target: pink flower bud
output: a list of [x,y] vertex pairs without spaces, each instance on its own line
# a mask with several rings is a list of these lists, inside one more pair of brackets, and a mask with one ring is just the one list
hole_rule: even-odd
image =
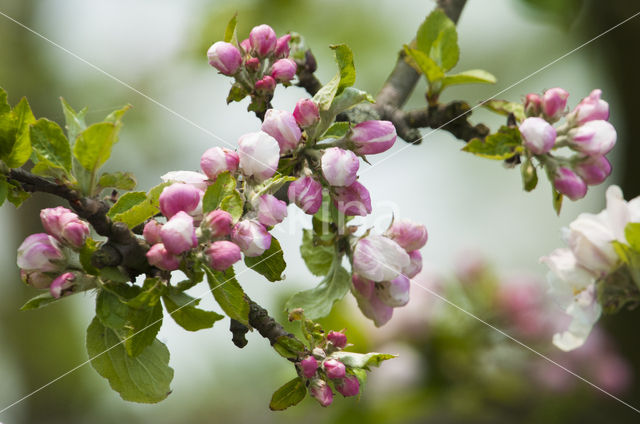
[[548,122],[541,118],[537,117],[531,117],[526,119],[525,119],[519,127],[520,132],[524,141],[524,146],[534,154],[539,155],[549,152],[554,147],[556,136],[556,131]]
[[143,236],[145,240],[149,245],[153,245],[161,242],[161,236],[160,234],[162,226],[159,222],[154,219],[152,219],[145,224],[143,231]]
[[271,69],[271,76],[277,81],[284,82],[288,82],[294,78],[297,70],[297,66],[294,60],[287,58],[277,60],[272,66]]
[[359,168],[359,159],[353,152],[336,147],[326,149],[321,159],[321,164],[323,175],[331,186],[348,186],[354,183],[357,177],[357,172]]
[[605,156],[587,156],[585,159],[577,164],[574,169],[577,174],[589,185],[597,185],[603,182],[610,175],[612,168],[610,163]]
[[283,221],[287,214],[287,205],[285,202],[278,199],[275,196],[268,194],[261,196],[258,201],[258,221],[264,226],[268,227],[276,225]]
[[567,120],[574,122],[578,125],[584,124],[589,121],[602,120],[609,120],[609,107],[608,103],[600,98],[602,93],[601,89],[596,89],[591,92],[589,96],[583,99],[567,117]]
[[276,139],[265,132],[261,131],[246,134],[240,137],[238,143],[239,167],[243,174],[258,181],[262,181],[267,179],[274,175],[277,169],[280,155],[280,147]]
[[334,383],[335,389],[345,397],[355,396],[359,393],[359,389],[360,385],[358,380],[356,376],[351,375],[347,375],[345,378],[340,381]]
[[325,381],[320,379],[315,379],[312,383],[310,387],[310,393],[323,407],[327,407],[332,403],[333,399],[333,393],[331,389]]
[[213,243],[204,251],[212,268],[219,271],[223,271],[225,270],[241,259],[241,250],[237,245],[229,241],[221,240]]
[[391,148],[396,140],[396,129],[390,121],[374,120],[369,120],[361,123],[352,128],[350,138],[356,145],[356,153],[363,155],[381,153]]
[[395,220],[384,235],[392,239],[408,252],[422,248],[426,244],[428,237],[427,228],[423,225],[414,223],[408,220]]
[[569,93],[565,90],[561,88],[552,88],[545,91],[542,97],[542,109],[545,116],[550,120],[554,121],[560,118],[565,110]]
[[259,58],[251,57],[246,60],[245,65],[245,66],[249,71],[253,71],[253,72],[257,71],[260,67],[260,62]]
[[49,287],[53,280],[53,278],[47,274],[39,271],[34,271],[20,270],[21,279],[24,283],[33,287],[37,289],[44,289]]
[[303,376],[308,379],[312,378],[316,373],[318,367],[318,363],[316,359],[312,356],[308,356],[300,361],[300,366]]
[[306,176],[290,183],[288,190],[288,197],[290,202],[295,204],[308,214],[315,214],[320,208],[322,204],[322,185],[311,177]]
[[18,249],[17,254],[17,263],[18,267],[26,271],[56,272],[63,269],[63,265],[56,262],[66,259],[61,247],[56,239],[44,233],[37,233],[29,236],[25,239]]
[[343,363],[335,359],[328,359],[323,362],[323,367],[325,371],[328,378],[333,379],[339,379],[343,378],[346,374],[346,369]]
[[401,274],[393,280],[382,282],[376,285],[376,293],[379,299],[388,306],[395,307],[400,307],[405,305],[409,302],[410,290],[410,280],[405,275]]
[[188,214],[192,213],[198,210],[199,206],[201,209],[201,200],[204,193],[200,190],[189,184],[176,183],[164,188],[159,198],[159,206],[163,215],[169,219],[179,212],[182,211]]
[[231,234],[233,223],[233,217],[228,212],[218,209],[208,213],[204,218],[201,224],[201,228],[207,231],[210,237],[213,238],[224,237]]
[[393,312],[393,308],[383,303],[376,294],[374,282],[367,280],[353,273],[352,280],[355,291],[354,292],[359,307],[365,316],[373,320],[375,325],[379,327],[383,325],[391,319]]
[[232,174],[236,172],[239,164],[239,157],[237,153],[226,148],[214,147],[205,151],[201,158],[200,165],[203,172],[210,180],[215,180],[220,173],[228,171]]
[[275,50],[277,42],[277,37],[275,32],[269,25],[263,24],[253,28],[250,32],[249,39],[250,44],[253,50],[258,56],[263,57],[267,56]]
[[249,53],[251,50],[251,44],[248,37],[240,42],[240,46],[244,51],[245,53]]
[[319,118],[319,111],[317,106],[312,99],[302,99],[297,102],[293,112],[293,116],[300,127],[305,128],[313,125],[318,122]]
[[361,239],[357,243],[353,253],[353,270],[361,276],[367,279],[377,282],[392,280],[399,276],[403,269],[410,265],[409,255],[403,248],[390,238],[378,235],[370,235]]
[[276,82],[274,78],[268,75],[266,75],[261,79],[256,82],[254,86],[257,92],[263,94],[270,94],[274,91],[276,86]]
[[215,43],[208,49],[207,54],[210,65],[214,67],[222,73],[226,75],[234,75],[239,68],[242,62],[242,57],[240,51],[232,44],[227,42],[219,41]]
[[408,252],[410,260],[410,264],[405,268],[403,269],[403,273],[409,278],[415,277],[422,269],[423,264],[422,263],[422,256],[419,250],[413,250],[415,251]]
[[178,211],[167,223],[163,225],[160,233],[162,241],[167,251],[172,254],[178,255],[197,246],[197,240],[193,223],[193,218],[183,211]]
[[541,112],[542,106],[542,100],[541,96],[537,94],[531,93],[526,96],[524,106],[526,116],[539,116]]
[[182,183],[190,185],[202,191],[206,190],[208,186],[208,178],[201,173],[192,171],[171,171],[162,176],[161,178],[163,182]]
[[335,192],[334,203],[339,211],[348,216],[365,216],[372,212],[370,195],[367,189],[357,181],[350,185],[345,187],[336,187]]
[[591,155],[606,155],[615,145],[617,136],[615,128],[609,122],[602,120],[593,120],[587,122],[580,126],[569,131],[569,137],[571,145],[578,151]]
[[280,148],[280,154],[284,153],[294,149],[297,147],[301,138],[301,131],[297,124],[295,119],[292,114],[286,111],[271,109],[266,111],[264,120],[261,129],[266,133],[272,136],[277,141]]
[[244,220],[237,223],[234,227],[231,235],[232,241],[238,245],[246,256],[251,257],[259,256],[271,246],[271,236],[266,230],[263,225],[256,221],[252,220]]
[[177,270],[180,264],[180,259],[179,257],[168,252],[163,243],[159,243],[152,246],[146,254],[147,259],[150,265],[155,266],[164,270],[170,271]]
[[290,47],[289,43],[291,39],[291,34],[285,34],[277,39],[276,46],[274,54],[276,58],[284,58],[289,56],[290,52]]
[[577,200],[582,198],[586,195],[587,189],[587,185],[581,178],[568,168],[564,167],[559,167],[556,172],[556,175],[554,179],[554,186],[557,191],[567,196],[572,200]]
[[347,344],[347,338],[345,334],[341,332],[331,331],[330,331],[327,336],[327,340],[333,344],[333,346],[339,349],[343,349]]
[[57,240],[74,248],[79,248],[83,246],[86,238],[90,232],[88,224],[80,219],[77,214],[64,207],[42,209],[40,216],[41,220],[46,232],[57,239]]
[[65,290],[69,289],[73,285],[73,281],[75,278],[74,274],[70,273],[71,272],[67,272],[54,279],[49,288],[51,295],[55,298],[60,298]]

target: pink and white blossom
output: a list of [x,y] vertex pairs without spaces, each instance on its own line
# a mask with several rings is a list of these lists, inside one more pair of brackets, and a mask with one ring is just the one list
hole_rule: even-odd
[[238,143],[239,167],[243,174],[258,181],[263,181],[274,175],[277,169],[280,155],[280,147],[275,138],[265,132],[261,131],[246,134],[240,137]]
[[257,213],[258,211],[258,221],[264,226],[268,227],[276,225],[282,222],[287,215],[287,205],[285,202],[278,199],[274,196],[269,194],[266,194],[261,196],[258,200]]
[[213,147],[204,152],[201,158],[200,165],[203,172],[210,180],[215,180],[219,174],[229,171],[232,175],[237,171],[239,162],[239,157],[237,153],[229,149],[218,147]]
[[261,127],[261,130],[273,137],[277,142],[280,147],[280,154],[296,149],[300,141],[302,133],[293,115],[287,111],[272,109],[266,111],[264,120]]
[[233,242],[239,246],[246,257],[254,257],[259,256],[271,246],[271,234],[267,232],[263,225],[256,221],[252,220],[242,220],[235,225],[232,231],[231,237]]
[[19,247],[17,253],[17,263],[18,267],[26,271],[54,272],[62,269],[61,261],[65,260],[65,256],[59,243],[54,237],[44,233],[37,233],[27,237]]
[[80,219],[77,214],[66,208],[62,207],[46,208],[40,212],[41,221],[46,232],[62,243],[71,247],[77,249],[83,246],[86,238],[90,232],[88,223]]
[[207,54],[209,64],[217,69],[222,73],[226,75],[234,75],[242,63],[242,58],[240,52],[233,44],[227,42],[219,41],[215,43],[208,49]]
[[288,197],[290,202],[295,204],[308,214],[315,214],[320,208],[322,204],[322,185],[311,177],[305,176],[294,181],[289,185],[288,192]]
[[183,211],[179,211],[165,224],[162,227],[160,234],[162,242],[169,253],[176,255],[180,254],[197,246],[197,240],[192,217]]
[[353,268],[354,272],[367,279],[377,282],[393,280],[401,274],[404,269],[410,265],[410,259],[408,254],[398,243],[387,237],[379,235],[370,235],[361,239],[357,242],[353,252]]
[[230,241],[220,240],[213,243],[205,250],[205,254],[211,267],[216,270],[223,271],[227,269],[242,258],[240,247]]
[[396,140],[396,130],[394,126],[390,121],[375,120],[371,120],[360,123],[353,127],[351,131],[350,140],[355,143],[356,147],[355,152],[362,155],[382,153],[392,147]]
[[166,247],[162,243],[158,243],[153,245],[146,254],[147,259],[150,265],[155,266],[164,270],[170,271],[177,270],[180,264],[180,257],[171,253],[167,251]]
[[348,186],[342,187],[336,187],[333,200],[335,205],[339,211],[348,216],[365,216],[371,213],[372,209],[370,195],[367,189],[357,181]]
[[354,183],[357,178],[357,172],[359,168],[359,159],[354,153],[348,150],[344,150],[338,147],[331,147],[326,149],[321,159],[321,166],[323,174],[327,181],[332,186],[348,186]]
[[415,223],[408,220],[400,219],[394,221],[385,234],[388,237],[392,239],[408,252],[414,251],[422,248],[426,244],[428,237],[427,229],[424,225]]
[[554,146],[556,138],[556,130],[544,119],[537,117],[529,117],[523,121],[519,128],[521,135],[522,135],[525,147],[530,150],[533,154],[539,155],[549,152]]
[[159,198],[159,207],[163,215],[169,219],[181,211],[191,214],[201,213],[202,203],[201,203],[204,192],[190,184],[176,183],[164,188]]

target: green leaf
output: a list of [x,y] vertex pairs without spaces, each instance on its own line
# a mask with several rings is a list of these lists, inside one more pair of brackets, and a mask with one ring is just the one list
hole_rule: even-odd
[[117,215],[124,213],[131,209],[131,208],[144,202],[147,200],[147,194],[144,192],[129,192],[121,196],[117,201],[110,209],[106,215],[113,219]]
[[23,202],[31,196],[31,194],[23,190],[21,186],[10,183],[8,183],[9,190],[7,194],[7,200],[13,204],[16,208],[20,207]]
[[231,194],[235,190],[236,182],[229,172],[225,172],[218,175],[215,182],[208,186],[203,197],[203,211],[205,214],[218,208],[224,198]]
[[459,54],[459,49],[457,43],[457,34],[455,24],[447,16],[442,9],[436,9],[429,14],[418,30],[416,39],[417,45],[417,49],[424,53],[441,65],[447,70],[452,68],[457,62]]
[[430,84],[437,83],[445,77],[444,71],[440,68],[438,64],[434,61],[425,53],[419,50],[411,48],[405,44],[404,48],[406,53],[414,62],[417,67],[417,70],[425,75]]
[[131,190],[135,188],[137,184],[137,182],[133,174],[129,172],[117,172],[113,173],[103,173],[100,177],[98,181],[99,186],[103,188],[113,188],[123,190]]
[[332,353],[331,357],[338,359],[341,362],[347,367],[368,369],[370,366],[374,366],[378,367],[383,361],[397,357],[396,355],[379,353],[373,352],[365,354],[342,351]]
[[462,150],[486,158],[496,160],[504,160],[518,154],[522,153],[523,149],[521,136],[518,129],[502,126],[497,133],[488,135],[484,140],[476,138],[471,140]]
[[128,104],[119,109],[115,110],[105,117],[104,122],[108,123],[112,123],[116,125],[118,129],[122,126],[122,118],[126,112],[132,108],[132,106]]
[[286,268],[286,264],[281,247],[277,239],[272,236],[270,247],[262,254],[260,256],[252,257],[245,256],[244,261],[247,267],[260,274],[272,282],[278,281],[284,278],[282,275]]
[[11,110],[10,106],[8,103],[8,97],[6,91],[2,88],[0,86],[0,115],[7,113]]
[[314,95],[313,100],[318,106],[320,111],[328,111],[337,92],[340,82],[340,74],[337,74]]
[[338,95],[333,100],[329,110],[329,114],[333,120],[333,118],[340,113],[345,111],[362,102],[367,101],[371,103],[375,103],[375,99],[371,95],[364,91],[351,87],[347,87]]
[[339,139],[344,137],[349,132],[350,128],[350,123],[343,121],[339,121],[330,126],[319,138],[319,140],[330,138]]
[[237,21],[237,11],[228,23],[225,30],[224,38],[223,40],[228,43],[237,44],[237,37],[236,33]]
[[113,145],[117,142],[118,128],[116,124],[105,122],[93,124],[78,135],[73,151],[74,156],[83,167],[93,175],[109,159]]
[[189,331],[197,331],[202,329],[211,328],[215,322],[224,318],[224,316],[212,311],[206,311],[196,307],[200,299],[196,299],[180,291],[173,289],[163,296],[163,301],[168,313],[180,326]]
[[[107,289],[99,290],[96,300],[96,316],[104,326],[108,327],[114,330],[123,331],[127,322],[129,314],[129,307],[126,303],[126,299],[122,299],[118,294]],[[129,292],[134,296],[140,291],[139,287],[131,287],[131,290],[127,290],[128,286],[121,285],[116,288],[124,294],[125,290]]]
[[65,126],[67,133],[68,138],[71,144],[75,143],[77,136],[86,129],[85,116],[88,110],[89,109],[85,108],[76,113],[73,108],[67,103],[65,99],[61,97],[60,99],[65,117]]
[[496,83],[496,79],[493,75],[486,71],[478,69],[461,72],[461,73],[450,75],[445,76],[442,83],[444,87],[452,85],[465,84],[474,84],[479,83],[492,84]]
[[231,88],[229,92],[226,101],[228,105],[232,102],[239,102],[245,98],[249,93],[245,89],[243,85],[238,83],[234,83]]
[[54,298],[51,294],[47,292],[34,297],[27,301],[20,309],[22,311],[37,309],[48,305],[61,299]]
[[98,373],[109,381],[110,386],[119,393],[124,400],[145,403],[156,403],[166,398],[171,392],[170,385],[173,375],[173,370],[168,366],[169,360],[169,352],[165,345],[156,340],[134,359],[127,355],[121,343],[122,339],[117,332],[102,325],[99,319],[94,318],[87,331],[86,345],[91,364]]
[[293,337],[281,336],[276,340],[276,342],[273,346],[274,350],[282,356],[286,358],[292,359],[296,359],[304,352],[306,348],[304,344],[299,340]]
[[520,122],[526,118],[524,110],[524,107],[522,103],[511,102],[504,100],[498,100],[494,99],[486,102],[482,103],[482,106],[496,113],[506,116],[513,113],[517,121]]
[[35,122],[35,118],[26,99],[22,98],[20,102],[15,106],[11,113],[15,117],[17,129],[15,142],[8,156],[3,159],[8,167],[13,168],[18,168],[25,164],[31,156],[32,150],[30,135],[30,125]]
[[155,282],[150,288],[141,292],[134,298],[127,302],[129,309],[127,317],[125,348],[128,354],[132,357],[139,356],[147,347],[153,343],[162,325],[163,312],[161,304],[159,301],[162,287],[159,280],[149,278],[145,281],[145,285]]
[[552,202],[554,210],[558,216],[560,214],[563,200],[563,194],[562,194],[553,188],[552,189]]
[[521,172],[524,190],[528,192],[532,191],[537,185],[538,181],[537,172],[535,167],[530,158],[528,158],[521,164]]
[[229,213],[232,217],[234,222],[236,222],[242,217],[244,205],[244,201],[241,195],[237,190],[233,190],[230,195],[225,197],[220,204],[220,209],[221,209]]
[[123,222],[130,228],[136,227],[155,215],[160,212],[158,200],[160,193],[169,183],[164,183],[151,189],[148,193],[140,192],[130,192],[122,195],[109,211],[107,215],[115,221],[119,222]]
[[284,410],[291,406],[294,406],[304,399],[307,393],[306,387],[302,378],[296,377],[276,390],[273,395],[269,405],[269,409],[276,411]]
[[129,282],[132,278],[116,267],[105,267],[99,269],[99,274],[102,280],[107,281],[124,284]]
[[330,312],[335,302],[341,299],[348,293],[351,286],[351,281],[350,274],[336,261],[331,271],[319,285],[315,288],[297,293],[288,300],[285,307],[289,311],[298,308],[302,308],[307,318],[314,320],[327,316]]
[[250,311],[249,303],[240,285],[237,281],[232,267],[224,271],[211,270],[206,265],[204,268],[210,288],[214,297],[224,312],[231,318],[245,325],[248,325],[249,309]]
[[625,230],[625,237],[627,241],[634,251],[640,253],[640,223],[633,223],[633,222],[626,225]]
[[32,146],[36,154],[37,160],[50,168],[63,170],[66,175],[71,170],[71,152],[69,143],[60,127],[57,123],[41,118],[31,125],[30,130],[30,137]]
[[9,185],[5,178],[0,176],[0,205],[1,207],[4,203],[7,197],[9,189]]
[[330,48],[334,50],[335,58],[339,68],[340,81],[337,90],[336,95],[340,95],[346,87],[350,87],[355,83],[356,75],[355,67],[353,61],[353,54],[351,49],[345,44],[339,44],[337,45],[331,45]]
[[303,232],[303,236],[302,243],[300,247],[300,252],[302,257],[311,273],[315,275],[322,276],[326,275],[330,272],[335,256],[335,249],[333,245],[323,245],[315,243],[314,238],[313,230],[304,229]]

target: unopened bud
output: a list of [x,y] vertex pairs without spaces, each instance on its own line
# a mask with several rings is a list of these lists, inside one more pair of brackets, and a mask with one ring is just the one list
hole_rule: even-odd
[[251,31],[249,37],[249,42],[253,50],[258,56],[263,57],[267,56],[275,50],[277,42],[277,37],[275,31],[268,25],[264,24],[254,27]]
[[242,58],[239,50],[235,46],[228,42],[218,41],[211,46],[207,52],[209,64],[217,69],[222,73],[226,75],[234,75],[239,68],[242,62]]
[[568,168],[564,167],[559,167],[556,172],[556,175],[554,179],[554,186],[557,191],[573,200],[577,200],[582,198],[586,195],[587,189],[586,183],[581,178]]
[[343,378],[346,374],[346,369],[343,363],[335,359],[328,359],[323,362],[323,367],[328,378],[333,379],[338,379]]
[[304,359],[300,361],[300,366],[302,373],[304,377],[309,379],[313,377],[316,373],[318,367],[318,363],[316,359],[312,356],[308,356],[304,358]]
[[221,240],[213,243],[204,251],[212,268],[219,271],[224,271],[241,259],[241,249],[235,244],[229,241]]
[[313,125],[318,122],[319,118],[319,110],[317,106],[313,100],[309,99],[302,99],[297,102],[293,112],[293,116],[300,127],[305,128]]

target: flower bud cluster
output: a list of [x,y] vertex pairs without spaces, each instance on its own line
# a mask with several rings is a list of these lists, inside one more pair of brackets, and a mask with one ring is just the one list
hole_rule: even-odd
[[29,235],[18,248],[17,257],[17,263],[21,273],[21,277],[25,283],[39,289],[48,289],[53,297],[58,298],[71,291],[77,274],[67,271],[75,269],[69,264],[78,262],[78,252],[84,245],[90,230],[88,223],[80,219],[77,214],[64,207],[42,209],[40,215],[41,221],[46,233],[40,233]]
[[[595,89],[571,111],[566,111],[569,93],[561,88],[551,88],[540,95],[532,93],[525,97],[524,110],[527,117],[519,125],[527,157],[537,157],[545,167],[554,187],[557,191],[573,200],[580,199],[586,195],[588,186],[602,183],[611,174],[611,165],[605,156],[615,145],[617,136],[615,128],[608,122],[609,114],[609,104],[601,98],[601,90]],[[551,150],[567,147],[575,153],[567,158],[552,155]],[[566,122],[557,128],[552,125],[564,116]]]
[[243,40],[239,43],[220,41],[216,42],[208,49],[207,54],[209,64],[225,75],[234,77],[238,86],[247,94],[254,94],[270,98],[279,82],[287,87],[296,74],[297,68],[296,62],[290,56],[290,46],[291,34],[286,34],[278,38],[273,28],[264,24],[255,27],[251,30],[248,38]]
[[355,295],[359,306],[365,316],[373,320],[376,326],[383,326],[392,316],[394,308],[406,305],[409,301],[410,279],[417,275],[422,269],[422,257],[419,250],[426,244],[428,236],[425,226],[404,220],[399,220],[392,223],[384,235],[369,235],[357,241],[353,250],[353,272],[352,281]]
[[596,297],[596,282],[618,269],[622,262],[614,247],[613,242],[626,243],[625,228],[629,222],[640,222],[640,196],[626,203],[618,186],[610,186],[606,191],[607,208],[598,214],[581,213],[564,232],[564,238],[569,247],[557,249],[541,259],[549,268],[548,280],[551,287],[551,293],[564,308],[567,314],[574,318],[567,331],[554,335],[554,344],[564,350],[571,350],[583,345],[594,323],[598,320],[602,309]]
[[316,347],[311,354],[306,356],[297,363],[300,376],[309,381],[309,393],[323,406],[329,406],[333,401],[334,393],[331,386],[337,391],[345,397],[356,396],[360,390],[360,382],[351,369],[332,354],[340,351],[347,346],[347,340],[346,335],[342,332],[330,331],[322,345],[324,347]]

